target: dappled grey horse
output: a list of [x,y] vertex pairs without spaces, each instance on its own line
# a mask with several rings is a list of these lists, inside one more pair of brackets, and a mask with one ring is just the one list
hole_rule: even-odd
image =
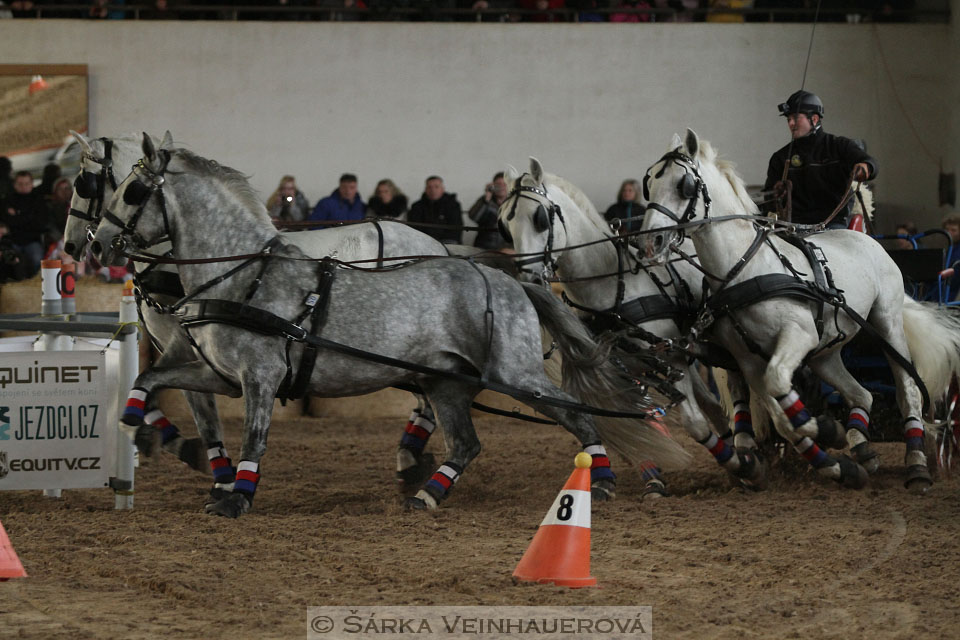
[[[65,249],[75,260],[80,260],[86,251],[90,234],[99,223],[104,205],[113,196],[117,183],[114,167],[131,167],[142,155],[140,138],[130,137],[105,137],[90,139],[76,132],[71,132],[82,148],[81,172],[76,181],[65,231]],[[390,222],[381,222],[302,231],[284,235],[286,239],[312,257],[332,256],[344,261],[360,261],[403,256],[447,255],[446,247],[431,237],[404,225]],[[158,366],[167,366],[175,362],[192,362],[196,357],[187,335],[175,317],[162,312],[159,305],[171,305],[185,294],[176,267],[170,264],[135,262],[139,313],[148,333],[162,358]],[[208,448],[202,443],[222,441],[221,428],[215,401],[212,394],[184,391],[184,396],[193,415],[201,438],[183,438],[175,425],[163,419],[156,424],[164,451],[174,454],[191,467],[201,471],[208,470]],[[432,456],[423,454],[426,443],[435,428],[433,412],[422,398],[408,420],[397,453],[397,475],[402,484],[418,485],[424,473],[432,471]],[[150,250],[156,254],[165,255],[170,249],[169,241],[162,239]],[[162,141],[153,140],[163,145],[172,145],[172,136],[167,131]]]
[[[201,356],[192,362],[152,368],[138,377],[122,419],[141,428],[146,416],[153,414],[152,393],[166,387],[244,396],[246,411],[240,461],[235,470],[220,442],[208,443],[215,454],[210,462],[221,485],[220,497],[206,507],[208,512],[235,517],[249,509],[256,491],[275,395],[291,378],[315,395],[325,397],[364,394],[392,385],[418,385],[434,408],[447,445],[447,460],[407,504],[435,509],[481,448],[469,415],[471,401],[482,388],[503,390],[560,423],[593,455],[603,452],[604,441],[630,461],[652,458],[669,468],[687,464],[688,454],[636,413],[650,402],[640,386],[607,361],[607,349],[593,341],[581,323],[548,291],[462,259],[438,258],[373,273],[312,260],[275,230],[243,175],[169,144],[156,149],[152,140],[144,134],[142,160],[117,189],[94,236],[93,251],[108,263],[128,243],[147,244],[168,236],[189,301],[181,300],[175,311]],[[564,391],[558,388],[543,374],[540,322],[551,332],[564,356]],[[632,418],[598,428],[579,401],[600,404],[609,411],[634,413]],[[398,311],[414,293],[434,302],[414,320]],[[222,262],[194,262],[201,258],[230,254],[250,256],[226,270]],[[595,482],[593,487],[612,492],[613,480]],[[313,352],[318,366],[306,366]]]

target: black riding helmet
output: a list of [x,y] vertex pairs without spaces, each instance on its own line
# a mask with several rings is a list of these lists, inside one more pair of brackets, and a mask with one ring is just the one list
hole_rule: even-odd
[[782,116],[786,116],[799,113],[810,114],[817,114],[822,120],[824,112],[822,100],[816,94],[803,90],[799,90],[791,95],[786,102],[779,104],[778,108]]

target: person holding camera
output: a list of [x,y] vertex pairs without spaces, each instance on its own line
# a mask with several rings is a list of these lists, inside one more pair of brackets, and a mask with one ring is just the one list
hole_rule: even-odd
[[268,199],[266,205],[270,216],[273,220],[281,222],[299,222],[305,220],[311,207],[304,194],[297,188],[295,178],[290,175],[284,175],[277,188]]
[[18,171],[14,178],[14,190],[0,206],[0,223],[9,228],[9,233],[5,236],[16,250],[22,253],[26,260],[27,278],[38,272],[45,253],[45,236],[52,228],[51,214],[42,197],[34,191],[32,174],[28,171]]
[[507,198],[508,193],[503,171],[498,173],[493,176],[491,183],[486,184],[484,194],[472,206],[468,212],[469,217],[480,227],[477,233],[473,246],[487,250],[499,250],[506,244],[497,227],[498,214],[499,208]]

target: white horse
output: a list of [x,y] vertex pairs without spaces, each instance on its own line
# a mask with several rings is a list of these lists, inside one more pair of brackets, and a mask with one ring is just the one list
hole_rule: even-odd
[[[505,175],[512,192],[498,212],[501,227],[512,239],[518,255],[533,254],[522,262],[533,269],[524,269],[528,280],[555,273],[563,279],[564,290],[572,305],[591,314],[595,331],[627,331],[640,348],[647,349],[651,343],[680,338],[691,322],[701,299],[703,277],[695,267],[684,262],[648,270],[638,266],[625,237],[617,236],[581,190],[565,179],[545,173],[538,159],[530,158],[530,172],[521,176],[510,166]],[[765,470],[753,451],[756,447],[743,385],[736,383],[736,449],[726,413],[703,382],[695,365],[688,364],[687,354],[673,350],[665,355],[665,362],[684,375],[675,385],[687,399],[678,405],[681,423],[691,437],[706,448],[724,468],[747,485],[758,489],[763,483]],[[664,486],[657,469],[643,468],[646,485],[645,495],[662,495]]]
[[766,402],[779,433],[823,475],[851,487],[862,488],[868,475],[862,466],[845,457],[833,458],[812,441],[818,431],[817,419],[809,414],[792,385],[792,375],[804,360],[817,375],[838,389],[850,405],[846,436],[855,456],[864,442],[873,397],[845,370],[840,358],[840,348],[864,326],[889,345],[885,351],[897,385],[897,400],[903,417],[906,442],[906,487],[914,492],[925,492],[932,484],[923,447],[922,392],[910,371],[914,366],[926,388],[938,398],[947,390],[951,376],[960,370],[960,322],[934,306],[920,304],[903,294],[901,273],[882,247],[866,234],[845,230],[827,231],[809,238],[818,247],[817,260],[826,266],[826,284],[814,284],[814,268],[802,250],[775,233],[773,223],[727,216],[758,213],[731,163],[718,161],[716,151],[689,129],[684,141],[675,135],[669,151],[648,170],[645,184],[650,202],[642,227],[643,231],[665,230],[645,235],[643,243],[648,257],[663,261],[684,235],[692,237],[700,263],[710,275],[712,319],[704,314],[703,328],[712,320],[710,336],[733,354],[753,391]]

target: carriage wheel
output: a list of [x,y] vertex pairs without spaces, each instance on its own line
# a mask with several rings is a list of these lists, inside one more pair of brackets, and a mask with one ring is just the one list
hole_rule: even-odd
[[939,428],[936,441],[937,447],[937,467],[947,478],[960,456],[960,385],[955,377],[951,382],[946,401],[946,419]]

